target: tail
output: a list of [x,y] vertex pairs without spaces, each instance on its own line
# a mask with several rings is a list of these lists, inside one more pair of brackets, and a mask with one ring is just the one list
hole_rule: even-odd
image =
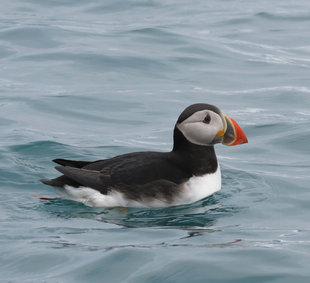
[[72,186],[73,187],[77,187],[81,186],[80,184],[63,175],[62,176],[52,179],[40,179],[40,181],[44,184],[51,186],[58,187],[62,188],[63,187],[66,185]]
[[77,161],[73,160],[59,159],[55,159],[52,161],[60,165],[64,166],[68,166],[76,168],[81,168],[89,164],[94,163],[90,161]]
[[[82,185],[64,175],[61,176],[53,179],[41,179],[40,181],[44,184],[51,186],[58,187],[63,187],[67,185],[74,187],[78,187]],[[53,162],[63,166],[67,166],[75,168],[82,168],[87,165],[93,163],[92,161],[80,161],[61,159],[54,159]]]

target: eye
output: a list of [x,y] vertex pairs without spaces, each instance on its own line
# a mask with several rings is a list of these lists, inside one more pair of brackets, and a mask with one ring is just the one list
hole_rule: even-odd
[[211,117],[209,113],[208,113],[204,119],[203,122],[207,124],[209,124],[211,120]]

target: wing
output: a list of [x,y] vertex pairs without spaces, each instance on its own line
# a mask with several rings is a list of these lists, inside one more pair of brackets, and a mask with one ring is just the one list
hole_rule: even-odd
[[187,167],[179,160],[176,160],[174,156],[170,153],[148,152],[142,152],[129,155],[127,155],[125,159],[120,156],[113,162],[109,160],[111,163],[106,165],[101,171],[101,172],[110,176],[112,183],[117,184],[122,183],[131,185],[140,185],[160,180],[166,180],[178,184],[182,183],[185,179],[189,178],[191,174],[181,168]]
[[67,184],[72,184],[75,186],[85,186],[93,188],[105,194],[106,194],[111,187],[127,190],[135,186],[139,191],[146,189],[152,191],[156,191],[155,187],[158,186],[164,188],[169,184],[172,186],[182,183],[185,179],[191,177],[182,168],[179,161],[175,160],[170,153],[148,152],[139,152],[122,155],[109,159],[92,162],[87,162],[85,166],[79,168],[82,163],[65,160],[57,160],[58,162],[68,166],[60,166],[54,167],[64,175],[52,180],[42,180],[45,184],[59,186],[63,186]]
[[82,168],[77,168],[66,166],[56,166],[55,169],[62,173],[66,177],[81,185],[82,186],[90,187],[99,191],[105,194],[106,193],[108,188],[111,184],[110,179],[110,177],[103,174],[98,171],[84,169]]
[[45,184],[56,187],[63,187],[67,185],[74,187],[86,186],[95,188],[103,193],[107,193],[107,186],[109,183],[109,178],[101,175],[99,179],[98,176],[99,171],[95,170],[91,171],[92,170],[84,170],[83,168],[90,165],[101,162],[105,160],[91,161],[80,161],[61,159],[55,159],[52,161],[63,166],[54,167],[60,172],[64,174],[54,179],[41,179],[40,181]]

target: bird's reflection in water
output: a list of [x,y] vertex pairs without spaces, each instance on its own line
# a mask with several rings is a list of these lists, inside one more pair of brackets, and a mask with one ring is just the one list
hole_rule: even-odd
[[202,233],[213,231],[213,227],[216,223],[217,219],[235,212],[236,208],[221,205],[220,197],[215,194],[203,200],[190,205],[186,205],[156,209],[144,209],[117,207],[111,209],[87,207],[80,203],[61,199],[49,200],[47,201],[41,200],[41,205],[39,206],[50,213],[63,218],[78,218],[91,219],[130,228],[141,228],[148,227],[167,228],[194,229],[189,231],[189,237],[197,236],[201,232],[196,228],[211,230],[203,230]]

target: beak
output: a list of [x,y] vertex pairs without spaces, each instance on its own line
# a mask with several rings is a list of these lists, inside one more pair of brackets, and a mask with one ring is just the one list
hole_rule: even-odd
[[246,143],[248,143],[247,137],[246,136],[243,131],[237,123],[237,122],[228,116],[223,114],[223,119],[226,121],[224,121],[226,124],[226,130],[224,135],[223,136],[222,144],[230,146]]

